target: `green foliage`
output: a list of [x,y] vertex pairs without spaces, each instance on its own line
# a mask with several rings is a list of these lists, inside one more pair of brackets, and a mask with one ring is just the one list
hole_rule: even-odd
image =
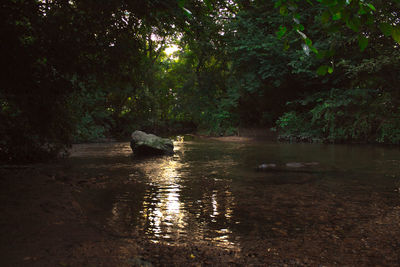
[[[286,27],[280,27],[280,31],[274,32],[281,22],[281,16],[276,14],[273,9],[273,2],[259,2],[250,8],[241,10],[237,15],[235,20],[230,25],[230,31],[235,33],[229,40],[228,52],[232,63],[230,69],[231,73],[228,80],[228,85],[231,91],[235,92],[236,97],[231,99],[236,103],[236,111],[239,115],[240,124],[244,126],[267,125],[271,126],[279,114],[284,111],[286,102],[296,98],[305,91],[312,90],[316,85],[316,77],[315,70],[321,61],[317,58],[305,55],[301,50],[287,50],[288,47],[299,43],[312,41],[306,37],[305,41],[295,32],[287,33],[283,44],[280,39],[286,31]],[[318,42],[315,46],[323,47]],[[315,35],[319,35],[316,30]]]
[[356,142],[369,142],[390,143],[399,144],[400,140],[399,136],[400,114],[399,103],[391,94],[385,93],[381,93],[375,90],[358,89],[346,90],[333,89],[328,92],[314,94],[304,99],[295,102],[298,111],[293,111],[286,113],[278,119],[277,124],[282,139],[311,140],[320,138],[325,141],[334,143],[347,141]]
[[332,74],[333,72],[333,68],[331,66],[323,65],[321,66],[317,69],[317,74],[321,76],[323,76],[327,74],[327,73]]
[[[399,114],[398,107],[399,99],[397,81],[400,77],[399,53],[391,41],[383,37],[381,31],[387,35],[392,35],[391,22],[393,18],[389,16],[378,16],[374,18],[382,23],[374,25],[381,29],[368,26],[362,35],[356,36],[350,31],[343,30],[340,32],[330,33],[326,39],[331,44],[323,50],[319,48],[319,58],[327,63],[328,57],[331,62],[319,66],[316,73],[320,75],[320,87],[314,92],[305,92],[303,100],[293,101],[288,107],[289,113],[284,114],[277,122],[282,139],[310,141],[319,139],[328,142],[373,142],[399,144],[398,136]],[[375,2],[374,6],[380,14],[391,13],[393,5],[384,6],[382,2]],[[343,17],[329,18],[325,11],[321,14],[325,24],[333,25]],[[329,69],[335,65],[335,72]],[[374,88],[369,90],[363,90],[359,88]],[[367,25],[360,24],[361,28]]]
[[368,45],[369,40],[367,40],[369,39],[363,36],[359,36],[358,43],[359,46],[361,51],[364,51]]
[[75,128],[73,132],[73,142],[77,143],[84,142],[94,142],[109,136],[111,135],[110,128],[111,130],[112,113],[105,108],[107,98],[105,93],[100,90],[96,90],[93,88],[89,89],[91,85],[95,85],[94,81],[85,85],[82,90],[74,92],[69,98],[68,105],[68,109],[72,110],[74,118],[73,120]]
[[310,7],[320,9],[319,22],[320,26],[326,29],[328,33],[333,34],[337,33],[341,29],[344,33],[346,28],[350,29],[358,35],[358,44],[361,51],[364,51],[368,45],[368,35],[377,31],[388,37],[390,36],[397,44],[400,44],[400,27],[397,20],[397,13],[400,3],[398,0],[384,1],[347,1],[343,0],[335,1],[326,1],[322,0],[310,1],[297,1],[279,0],[275,2],[275,8],[279,8],[279,13],[283,16],[293,18],[286,21],[287,26],[280,25],[279,28],[293,28],[287,31],[278,31],[280,38],[284,36],[286,32],[297,32],[304,40],[306,46],[317,54],[320,53],[312,44],[304,32],[304,26],[300,31],[298,28],[300,21],[301,14],[307,13]]
[[296,137],[304,135],[304,133],[307,133],[306,125],[304,122],[304,118],[299,115],[294,111],[290,111],[283,114],[276,122],[280,130],[280,132],[281,136],[285,136],[286,137],[291,141],[290,137]]
[[[398,84],[400,69],[398,46],[400,33],[397,13],[399,1],[311,1],[228,1],[142,0],[134,2],[115,0],[96,3],[89,1],[46,1],[21,0],[5,2],[2,6],[0,20],[2,27],[1,57],[5,70],[1,72],[0,109],[0,160],[33,161],[55,156],[73,142],[96,141],[104,137],[127,138],[133,130],[139,129],[152,132],[187,131],[199,128],[214,134],[233,134],[238,126],[271,126],[282,113],[278,123],[283,134],[297,136],[305,139],[322,138],[329,141],[370,141],[398,143],[399,137]],[[164,52],[165,47],[173,43],[182,49],[169,59]],[[299,104],[291,110],[284,104],[289,101]],[[372,90],[361,90],[357,88],[372,88]]]
[[[2,84],[0,94],[0,102],[4,103],[1,111],[0,146],[0,160],[24,161],[39,160],[46,154],[54,156],[60,148],[67,147],[74,140],[93,140],[109,132],[117,133],[130,131],[123,128],[127,112],[124,102],[129,96],[148,86],[144,81],[153,81],[154,74],[151,70],[167,39],[173,37],[177,27],[184,23],[186,16],[175,0],[163,1],[137,1],[133,4],[117,0],[112,0],[95,4],[89,1],[43,1],[21,0],[19,1],[5,1],[2,5],[0,18],[2,39],[1,45],[3,69],[1,73]],[[97,90],[105,93],[96,104],[91,105],[91,97],[96,95]],[[152,34],[161,37],[155,41],[151,39]],[[108,118],[101,118],[104,111]],[[86,86],[90,83],[90,94]],[[83,103],[82,107],[76,103]]]
[[80,122],[76,125],[77,129],[74,136],[74,142],[84,142],[97,141],[101,139],[101,138],[105,138],[106,133],[106,129],[95,123],[95,121],[91,115],[87,113],[80,118]]

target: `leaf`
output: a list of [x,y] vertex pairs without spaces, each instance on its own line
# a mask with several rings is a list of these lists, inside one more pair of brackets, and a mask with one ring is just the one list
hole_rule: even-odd
[[284,50],[288,50],[290,47],[288,40],[285,40],[284,45]]
[[400,44],[400,26],[397,25],[393,30],[392,32],[392,36],[395,41],[399,44]]
[[313,46],[311,46],[310,48],[317,56],[319,54],[318,50]]
[[393,27],[393,26],[388,23],[380,23],[379,26],[380,29],[385,36],[390,36],[392,35]]
[[341,12],[336,12],[338,13],[333,14],[332,19],[335,20],[339,20],[343,17],[342,16]]
[[376,11],[376,8],[370,3],[365,4],[373,11]]
[[282,1],[280,0],[276,2],[275,1],[274,8],[277,8],[281,6],[282,5]]
[[310,47],[312,46],[312,42],[311,39],[307,38],[305,40],[306,45]]
[[276,36],[280,39],[284,36],[287,30],[288,29],[284,26],[282,25],[280,25],[279,30],[276,32]]
[[301,24],[297,24],[296,26],[295,24],[293,28],[296,30],[303,31],[305,29],[303,25]]
[[281,15],[286,16],[288,13],[287,7],[288,6],[284,5],[280,7],[280,13]]
[[332,67],[328,67],[328,73],[331,74],[333,73],[333,68]]
[[364,36],[359,36],[358,40],[358,44],[360,48],[361,52],[362,50],[363,52],[368,45],[369,39]]
[[317,70],[317,74],[321,76],[327,75],[325,74],[328,72],[328,68],[330,68],[326,65],[324,65],[320,66]]
[[[314,53],[318,55],[318,51],[312,44],[312,40],[310,39],[303,33],[302,37],[303,37],[305,44],[303,44],[303,49],[308,56],[309,54],[309,50],[313,51]],[[298,31],[300,35],[303,32]]]

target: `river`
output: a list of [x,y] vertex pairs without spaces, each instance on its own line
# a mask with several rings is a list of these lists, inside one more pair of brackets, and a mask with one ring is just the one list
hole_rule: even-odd
[[[361,239],[370,240],[374,234],[375,225],[400,209],[400,152],[398,148],[367,145],[285,144],[260,141],[222,142],[215,140],[178,137],[174,143],[175,155],[150,158],[134,158],[128,143],[75,145],[65,167],[86,181],[104,181],[97,187],[82,191],[79,198],[89,219],[96,225],[105,229],[117,237],[128,238],[139,234],[154,243],[173,244],[209,244],[221,248],[247,252],[259,250],[259,246],[271,253],[281,248],[302,250],[313,249],[321,255],[343,248],[345,242],[359,246],[369,246]],[[262,163],[275,164],[282,167],[275,171],[257,171],[256,167]],[[285,163],[311,163],[301,168],[286,167]],[[323,247],[327,242],[335,245],[329,248]],[[349,241],[352,236],[358,241]]]

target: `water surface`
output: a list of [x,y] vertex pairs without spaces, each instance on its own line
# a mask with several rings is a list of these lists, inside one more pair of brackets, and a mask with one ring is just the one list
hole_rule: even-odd
[[[175,155],[150,158],[133,158],[128,143],[76,145],[66,167],[84,180],[99,183],[99,187],[82,192],[81,201],[91,220],[114,235],[128,238],[139,234],[153,241],[172,244],[197,243],[210,243],[223,248],[240,248],[252,246],[259,240],[269,240],[271,248],[282,238],[293,240],[305,240],[305,236],[316,236],[324,238],[324,232],[332,239],[342,239],[400,206],[400,149],[378,146],[303,144],[283,144],[264,142],[223,142],[208,140],[196,140],[186,141],[180,139],[175,142]],[[318,165],[297,169],[284,168],[273,172],[257,172],[256,167],[262,163],[274,163],[281,167],[290,162],[317,162]]]

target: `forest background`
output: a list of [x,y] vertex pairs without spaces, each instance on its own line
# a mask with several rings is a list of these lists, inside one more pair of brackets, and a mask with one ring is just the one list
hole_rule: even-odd
[[[379,143],[400,144],[400,34],[399,1],[327,0],[284,0],[268,1],[246,0],[137,0],[7,0],[1,2],[1,60],[2,64],[0,98],[0,160],[24,162],[42,160],[54,157],[75,142],[88,142],[106,138],[126,139],[136,129],[162,134],[199,131],[212,135],[235,135],[239,127],[261,127],[278,131],[280,139],[290,141]],[[166,53],[168,46],[177,50],[171,55]]]

